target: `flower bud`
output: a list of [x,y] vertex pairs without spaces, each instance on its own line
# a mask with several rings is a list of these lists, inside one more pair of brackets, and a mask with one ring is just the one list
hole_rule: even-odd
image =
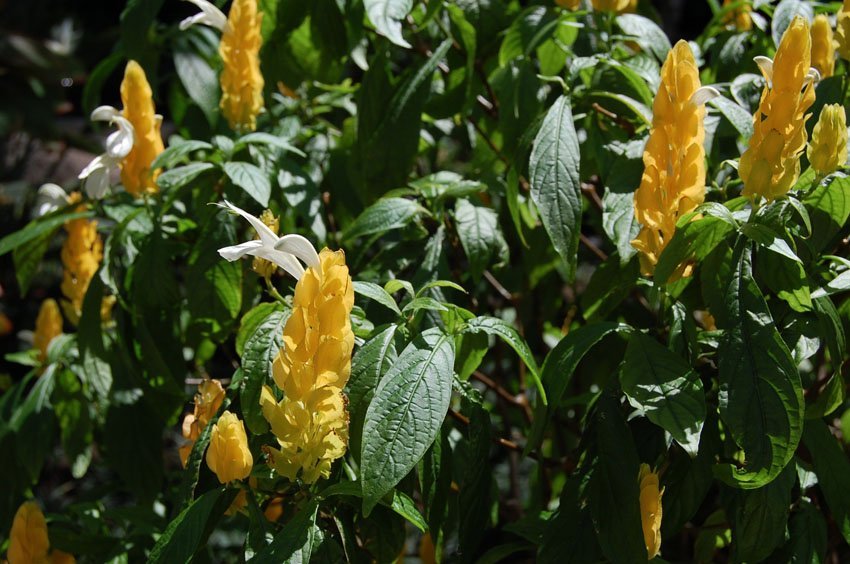
[[846,164],[848,155],[847,148],[848,135],[847,130],[845,108],[839,104],[828,104],[823,107],[818,121],[813,129],[812,138],[807,151],[807,155],[813,169],[819,174],[824,176],[833,172]]
[[812,65],[820,74],[821,78],[826,78],[832,76],[834,72],[835,60],[835,51],[833,33],[828,17],[824,14],[820,14],[814,18],[811,30],[812,46],[811,55]]
[[253,457],[248,447],[246,434],[243,422],[236,415],[226,410],[213,427],[206,457],[207,464],[216,475],[221,483],[226,483],[236,480],[240,480],[249,476],[253,465]]
[[9,536],[9,545],[7,556],[10,564],[39,563],[48,561],[49,547],[48,531],[45,518],[38,505],[33,500],[22,504],[16,512]]
[[642,527],[649,561],[653,559],[660,553],[661,543],[660,531],[662,516],[662,498],[663,490],[659,490],[659,476],[646,464],[641,464],[639,478],[640,508]]
[[33,339],[33,344],[39,353],[38,359],[42,362],[46,361],[48,348],[51,341],[62,333],[63,321],[56,301],[52,299],[45,299],[41,306],[36,322],[36,326]]

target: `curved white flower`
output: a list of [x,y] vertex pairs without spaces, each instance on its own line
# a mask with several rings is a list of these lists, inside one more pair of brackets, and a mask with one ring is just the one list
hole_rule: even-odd
[[41,186],[38,191],[35,206],[33,212],[33,217],[41,217],[69,203],[69,199],[67,194],[64,189],[57,185],[52,183],[46,183]]
[[96,108],[91,115],[92,121],[105,121],[117,126],[118,130],[108,136],[106,142],[106,152],[100,155],[90,162],[77,177],[84,182],[84,187],[88,196],[93,199],[99,199],[105,196],[109,189],[110,174],[131,151],[134,144],[134,127],[116,108],[105,105]]
[[283,269],[297,280],[301,278],[305,271],[302,262],[309,267],[318,268],[320,263],[318,253],[310,242],[302,236],[295,234],[291,234],[278,237],[275,233],[258,218],[225,200],[223,204],[217,205],[242,216],[252,225],[260,238],[235,245],[222,248],[218,250],[221,257],[231,262],[248,255],[259,257],[268,260]]
[[179,27],[182,31],[194,25],[199,24],[206,25],[214,28],[223,31],[227,25],[227,18],[225,14],[214,5],[206,0],[186,0],[198,6],[201,12],[185,19],[180,22]]

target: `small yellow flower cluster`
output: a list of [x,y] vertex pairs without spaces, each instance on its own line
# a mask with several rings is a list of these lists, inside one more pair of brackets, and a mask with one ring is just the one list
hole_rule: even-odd
[[[81,316],[83,301],[91,281],[99,267],[102,257],[102,241],[100,236],[97,232],[97,221],[80,218],[66,222],[64,227],[67,232],[67,237],[61,249],[61,258],[64,268],[61,290],[66,299],[61,302],[66,318],[74,325],[78,324]],[[105,299],[102,314],[108,316],[112,301]],[[81,200],[80,192],[70,194],[69,201],[75,203]],[[84,210],[84,204],[77,209]]]
[[9,564],[73,564],[76,560],[72,555],[58,550],[50,551],[50,546],[46,521],[44,516],[38,505],[33,500],[22,504],[16,512],[9,536],[9,543],[7,555]]
[[[645,275],[651,275],[662,252],[673,236],[679,218],[695,209],[704,200],[706,172],[704,142],[704,120],[705,110],[698,92],[701,88],[698,68],[688,42],[679,41],[667,56],[661,71],[661,82],[653,106],[653,124],[643,157],[645,169],[634,199],[635,215],[641,226],[638,236],[631,243],[640,253],[641,269]],[[683,267],[678,276],[688,276],[687,268]]]
[[225,396],[225,391],[218,380],[206,379],[199,384],[194,400],[194,413],[184,415],[182,426],[182,435],[189,442],[178,449],[181,463],[185,466],[194,444],[203,430],[220,408]]
[[[259,257],[254,257],[252,264],[252,270],[263,278],[269,278],[277,269],[277,265],[266,259]],[[279,231],[279,220],[270,210],[267,209],[258,217],[276,236]],[[260,239],[258,234],[255,239]]]
[[[728,24],[734,24],[735,29],[744,32],[752,29],[752,15],[751,17],[752,7],[750,4],[744,4],[726,13],[723,18],[723,23]],[[723,5],[724,8],[740,0],[724,0]]]
[[238,131],[244,130],[253,131],[256,127],[256,118],[263,106],[263,92],[264,81],[260,68],[259,54],[262,42],[261,31],[262,13],[258,11],[257,0],[234,0],[228,15],[227,24],[224,28],[219,50],[224,65],[220,78],[222,93],[220,107],[231,128]]
[[814,73],[810,71],[811,57],[811,37],[807,19],[796,15],[784,34],[772,64],[767,58],[760,58],[759,62],[766,81],[759,107],[754,116],[754,132],[750,140],[749,146],[740,159],[739,172],[744,184],[743,194],[755,202],[761,198],[771,201],[786,194],[796,181],[800,172],[800,156],[806,146],[807,134],[804,124],[810,115],[806,113],[815,100]]
[[132,149],[121,163],[121,180],[127,192],[136,197],[145,193],[158,193],[156,181],[159,171],[153,171],[149,168],[153,161],[164,149],[161,131],[162,116],[156,115],[152,92],[144,71],[138,63],[131,60],[126,66],[124,78],[120,87],[124,117],[132,124],[134,132],[134,141]]
[[662,518],[662,501],[663,489],[659,489],[659,477],[657,473],[653,472],[647,464],[641,464],[639,476],[640,510],[642,527],[649,561],[660,554],[661,542],[660,530]]
[[33,338],[33,342],[34,348],[39,352],[38,361],[43,362],[46,360],[48,347],[53,339],[62,334],[63,320],[56,301],[52,299],[47,299],[42,302],[36,321],[36,325]]
[[[206,457],[207,464],[216,475],[222,484],[244,479],[250,475],[253,465],[253,457],[249,449],[244,424],[235,414],[225,411],[214,426],[211,432],[209,445]],[[234,511],[239,509],[238,502]]]
[[284,398],[278,402],[271,388],[265,385],[261,398],[262,410],[281,448],[265,447],[272,465],[278,473],[294,481],[298,475],[307,484],[329,475],[331,463],[345,453],[348,440],[348,417],[343,389],[350,375],[354,337],[349,318],[354,302],[353,287],[343,252],[324,249],[319,255],[319,266],[308,268],[296,285],[292,313],[285,326],[283,338],[284,344],[272,365],[275,384],[284,392]]
[[823,107],[818,121],[813,129],[812,138],[807,151],[807,155],[813,169],[821,176],[826,176],[846,164],[848,156],[847,145],[848,138],[845,108],[839,104],[830,104]]

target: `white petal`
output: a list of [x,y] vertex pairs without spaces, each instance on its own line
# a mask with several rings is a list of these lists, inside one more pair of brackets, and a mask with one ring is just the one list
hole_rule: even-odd
[[765,56],[757,56],[753,58],[767,82],[768,87],[772,88],[773,72],[773,60]]
[[703,86],[693,93],[690,99],[690,103],[699,106],[703,105],[713,98],[720,96],[720,93],[714,88],[710,86]]
[[264,246],[256,251],[255,256],[268,260],[277,265],[297,280],[300,280],[305,271],[303,267],[293,255],[282,251],[278,251]]
[[305,237],[295,234],[291,234],[280,237],[273,247],[277,250],[286,252],[293,255],[301,260],[310,267],[318,268],[320,264],[318,254],[312,244]]
[[272,248],[278,239],[278,236],[258,218],[225,200],[223,203],[217,205],[234,212],[245,218],[252,225],[259,235],[263,244]]
[[806,76],[807,80],[810,80],[814,82],[819,82],[821,79],[821,75],[819,71],[812,66],[808,71]]
[[235,261],[246,255],[254,255],[257,250],[263,246],[262,242],[258,240],[254,240],[236,245],[225,247],[218,250],[221,257],[231,262]]
[[81,180],[85,179],[97,170],[106,166],[108,155],[102,154],[97,157],[90,162],[80,173],[77,177]]
[[103,105],[94,109],[91,114],[90,119],[93,121],[105,121],[112,122],[116,117],[121,115],[117,109],[111,106]]
[[179,29],[184,30],[195,24],[203,24],[217,29],[223,31],[227,24],[227,16],[215,6],[206,0],[188,0],[199,8],[201,12],[180,22]]
[[92,172],[84,181],[84,188],[89,198],[97,200],[103,198],[109,192],[111,167],[105,166]]
[[38,191],[35,207],[33,211],[34,217],[39,217],[51,212],[68,203],[68,197],[65,191],[58,185],[52,183],[48,183],[41,186]]
[[106,144],[106,150],[109,157],[120,160],[126,157],[132,149],[134,144],[134,129],[131,123],[123,117],[116,117],[114,121],[118,126],[118,130],[107,137]]

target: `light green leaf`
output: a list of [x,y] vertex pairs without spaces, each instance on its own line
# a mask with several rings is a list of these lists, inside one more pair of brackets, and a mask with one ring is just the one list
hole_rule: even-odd
[[454,359],[453,339],[435,328],[425,331],[415,338],[402,352],[381,381],[368,408],[364,425],[361,461],[361,475],[364,503],[364,511],[367,515],[383,496],[393,488],[418,462],[436,437],[447,413],[451,396]]
[[186,156],[195,151],[208,150],[213,150],[213,146],[207,142],[189,139],[191,140],[180,141],[171,145],[156,157],[152,163],[150,168],[154,170],[160,168],[171,168]]
[[271,184],[268,177],[260,168],[253,164],[245,162],[228,162],[224,164],[224,170],[227,175],[234,184],[242,189],[262,206],[267,208],[271,193]]
[[413,5],[413,0],[364,0],[364,5],[367,16],[376,29],[379,34],[388,38],[392,43],[405,48],[411,48],[411,46],[404,38],[402,34],[402,22],[410,11]]
[[206,171],[216,168],[212,163],[200,162],[195,162],[163,172],[157,178],[157,184],[163,190],[174,190],[183,187]]
[[474,333],[484,333],[498,337],[511,347],[525,364],[538,387],[538,391],[541,395],[541,399],[545,404],[546,400],[545,393],[540,383],[539,370],[537,363],[526,341],[512,325],[499,318],[487,316],[481,316],[468,320],[463,332]]
[[485,269],[503,265],[508,259],[508,246],[502,234],[496,213],[491,209],[474,205],[464,198],[456,201],[455,214],[457,232],[470,266],[471,273],[474,279],[478,279]]
[[344,239],[350,239],[380,233],[402,228],[414,220],[421,214],[427,214],[426,210],[419,205],[416,201],[404,198],[391,197],[379,200],[362,212],[348,228],[345,232]]
[[578,140],[573,121],[569,97],[561,96],[549,110],[535,139],[529,163],[531,187],[531,196],[540,213],[541,218],[557,252],[566,263],[569,279],[574,278],[577,259],[577,253],[581,223],[582,207],[579,174],[580,157]]
[[355,293],[370,299],[386,307],[401,317],[401,312],[394,298],[381,286],[370,282],[358,281],[354,281],[353,285]]
[[666,33],[653,21],[643,16],[636,14],[621,14],[616,19],[617,24],[624,33],[630,36],[644,49],[653,54],[659,62],[664,62],[668,53],[672,48]]

